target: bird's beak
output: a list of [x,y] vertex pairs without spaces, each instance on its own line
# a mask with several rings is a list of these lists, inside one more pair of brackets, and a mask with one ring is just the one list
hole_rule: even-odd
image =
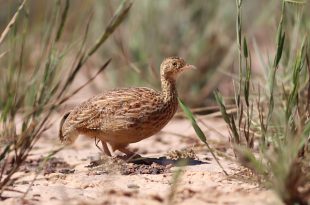
[[196,70],[197,69],[194,65],[186,64],[186,65],[182,67],[182,71],[192,70]]

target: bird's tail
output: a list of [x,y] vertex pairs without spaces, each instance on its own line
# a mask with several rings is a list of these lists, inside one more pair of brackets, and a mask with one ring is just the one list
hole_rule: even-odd
[[66,112],[68,113],[65,113],[60,122],[59,133],[59,138],[61,142],[65,142],[66,141],[64,136],[63,133],[63,125],[65,122],[65,121],[69,115],[70,113],[71,112]]

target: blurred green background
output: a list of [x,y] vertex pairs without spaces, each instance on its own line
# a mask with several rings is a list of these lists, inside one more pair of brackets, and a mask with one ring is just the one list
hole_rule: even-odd
[[[238,63],[235,28],[236,8],[234,0],[196,0],[192,1],[184,0],[135,0],[128,17],[101,48],[94,58],[90,59],[85,68],[86,73],[97,69],[107,59],[112,57],[112,63],[106,71],[99,76],[106,87],[148,86],[160,89],[159,72],[159,66],[163,59],[170,56],[180,56],[188,62],[197,66],[197,71],[188,73],[182,76],[178,83],[179,96],[192,107],[205,106],[214,104],[212,91],[217,88],[226,96],[232,96],[233,91],[232,80],[237,79]],[[269,64],[269,56],[274,53],[276,30],[281,11],[281,0],[248,0],[243,2],[242,15],[242,28],[247,38],[249,46],[252,50],[252,67],[257,79],[266,77],[263,65]],[[75,0],[70,2],[70,7],[65,28],[65,34],[61,40],[65,47],[70,42],[81,41],[81,34],[90,18],[90,34],[87,41],[94,42],[106,25],[121,1],[111,0]],[[35,68],[35,59],[39,52],[36,46],[37,39],[42,37],[42,31],[51,14],[53,5],[58,1],[28,0],[27,7],[31,34],[25,45],[27,51],[25,59],[30,70]],[[291,10],[298,10],[298,12],[287,12],[288,17],[285,30],[295,29],[295,18],[303,18],[299,30],[309,31],[310,23],[310,12],[303,11],[300,7],[292,6]],[[0,0],[0,30],[2,31],[18,7],[19,1],[9,0]],[[97,92],[104,90],[101,86],[96,85],[92,87]],[[310,10],[308,1],[303,10]]]

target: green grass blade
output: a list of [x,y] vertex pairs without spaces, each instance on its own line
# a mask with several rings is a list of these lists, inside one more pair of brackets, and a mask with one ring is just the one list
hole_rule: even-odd
[[89,57],[96,52],[96,51],[108,38],[125,18],[127,15],[133,3],[130,1],[124,0],[119,7],[109,23],[109,24],[105,30],[95,44],[87,53],[85,57],[82,62],[84,63],[88,58]]
[[246,38],[244,37],[243,45],[243,49],[244,57],[247,58],[248,58],[248,48]]
[[227,113],[226,108],[224,104],[224,101],[222,97],[218,91],[214,91],[214,93],[215,99],[217,103],[220,107],[220,111],[223,117],[224,121],[228,124],[230,124],[230,118],[228,114]]
[[220,163],[206,139],[206,137],[202,130],[201,129],[198,125],[193,114],[190,110],[182,101],[183,100],[178,99],[179,104],[181,108],[185,114],[188,119],[190,120],[193,127],[197,135],[201,141],[205,144],[216,161],[217,163],[225,174],[225,175],[229,175],[228,174]]
[[220,107],[220,111],[225,122],[226,122],[230,129],[232,133],[234,138],[234,142],[239,143],[240,141],[240,136],[239,136],[237,128],[235,122],[234,118],[227,113],[223,98],[218,91],[214,91],[214,93],[215,99],[217,103]]
[[55,40],[55,42],[59,41],[60,38],[63,32],[64,26],[67,19],[68,12],[70,5],[70,1],[68,0],[66,0],[65,5],[65,7],[63,11],[61,16],[61,20],[58,28]]

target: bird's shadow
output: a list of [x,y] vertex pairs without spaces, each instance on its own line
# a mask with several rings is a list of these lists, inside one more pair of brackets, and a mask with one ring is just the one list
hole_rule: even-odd
[[161,157],[157,158],[147,157],[140,157],[138,158],[129,160],[128,162],[141,165],[150,165],[153,163],[155,163],[161,165],[168,166],[166,165],[178,166],[191,165],[195,165],[208,164],[208,162],[202,161],[196,159],[188,158],[173,159],[169,159],[166,157]]

